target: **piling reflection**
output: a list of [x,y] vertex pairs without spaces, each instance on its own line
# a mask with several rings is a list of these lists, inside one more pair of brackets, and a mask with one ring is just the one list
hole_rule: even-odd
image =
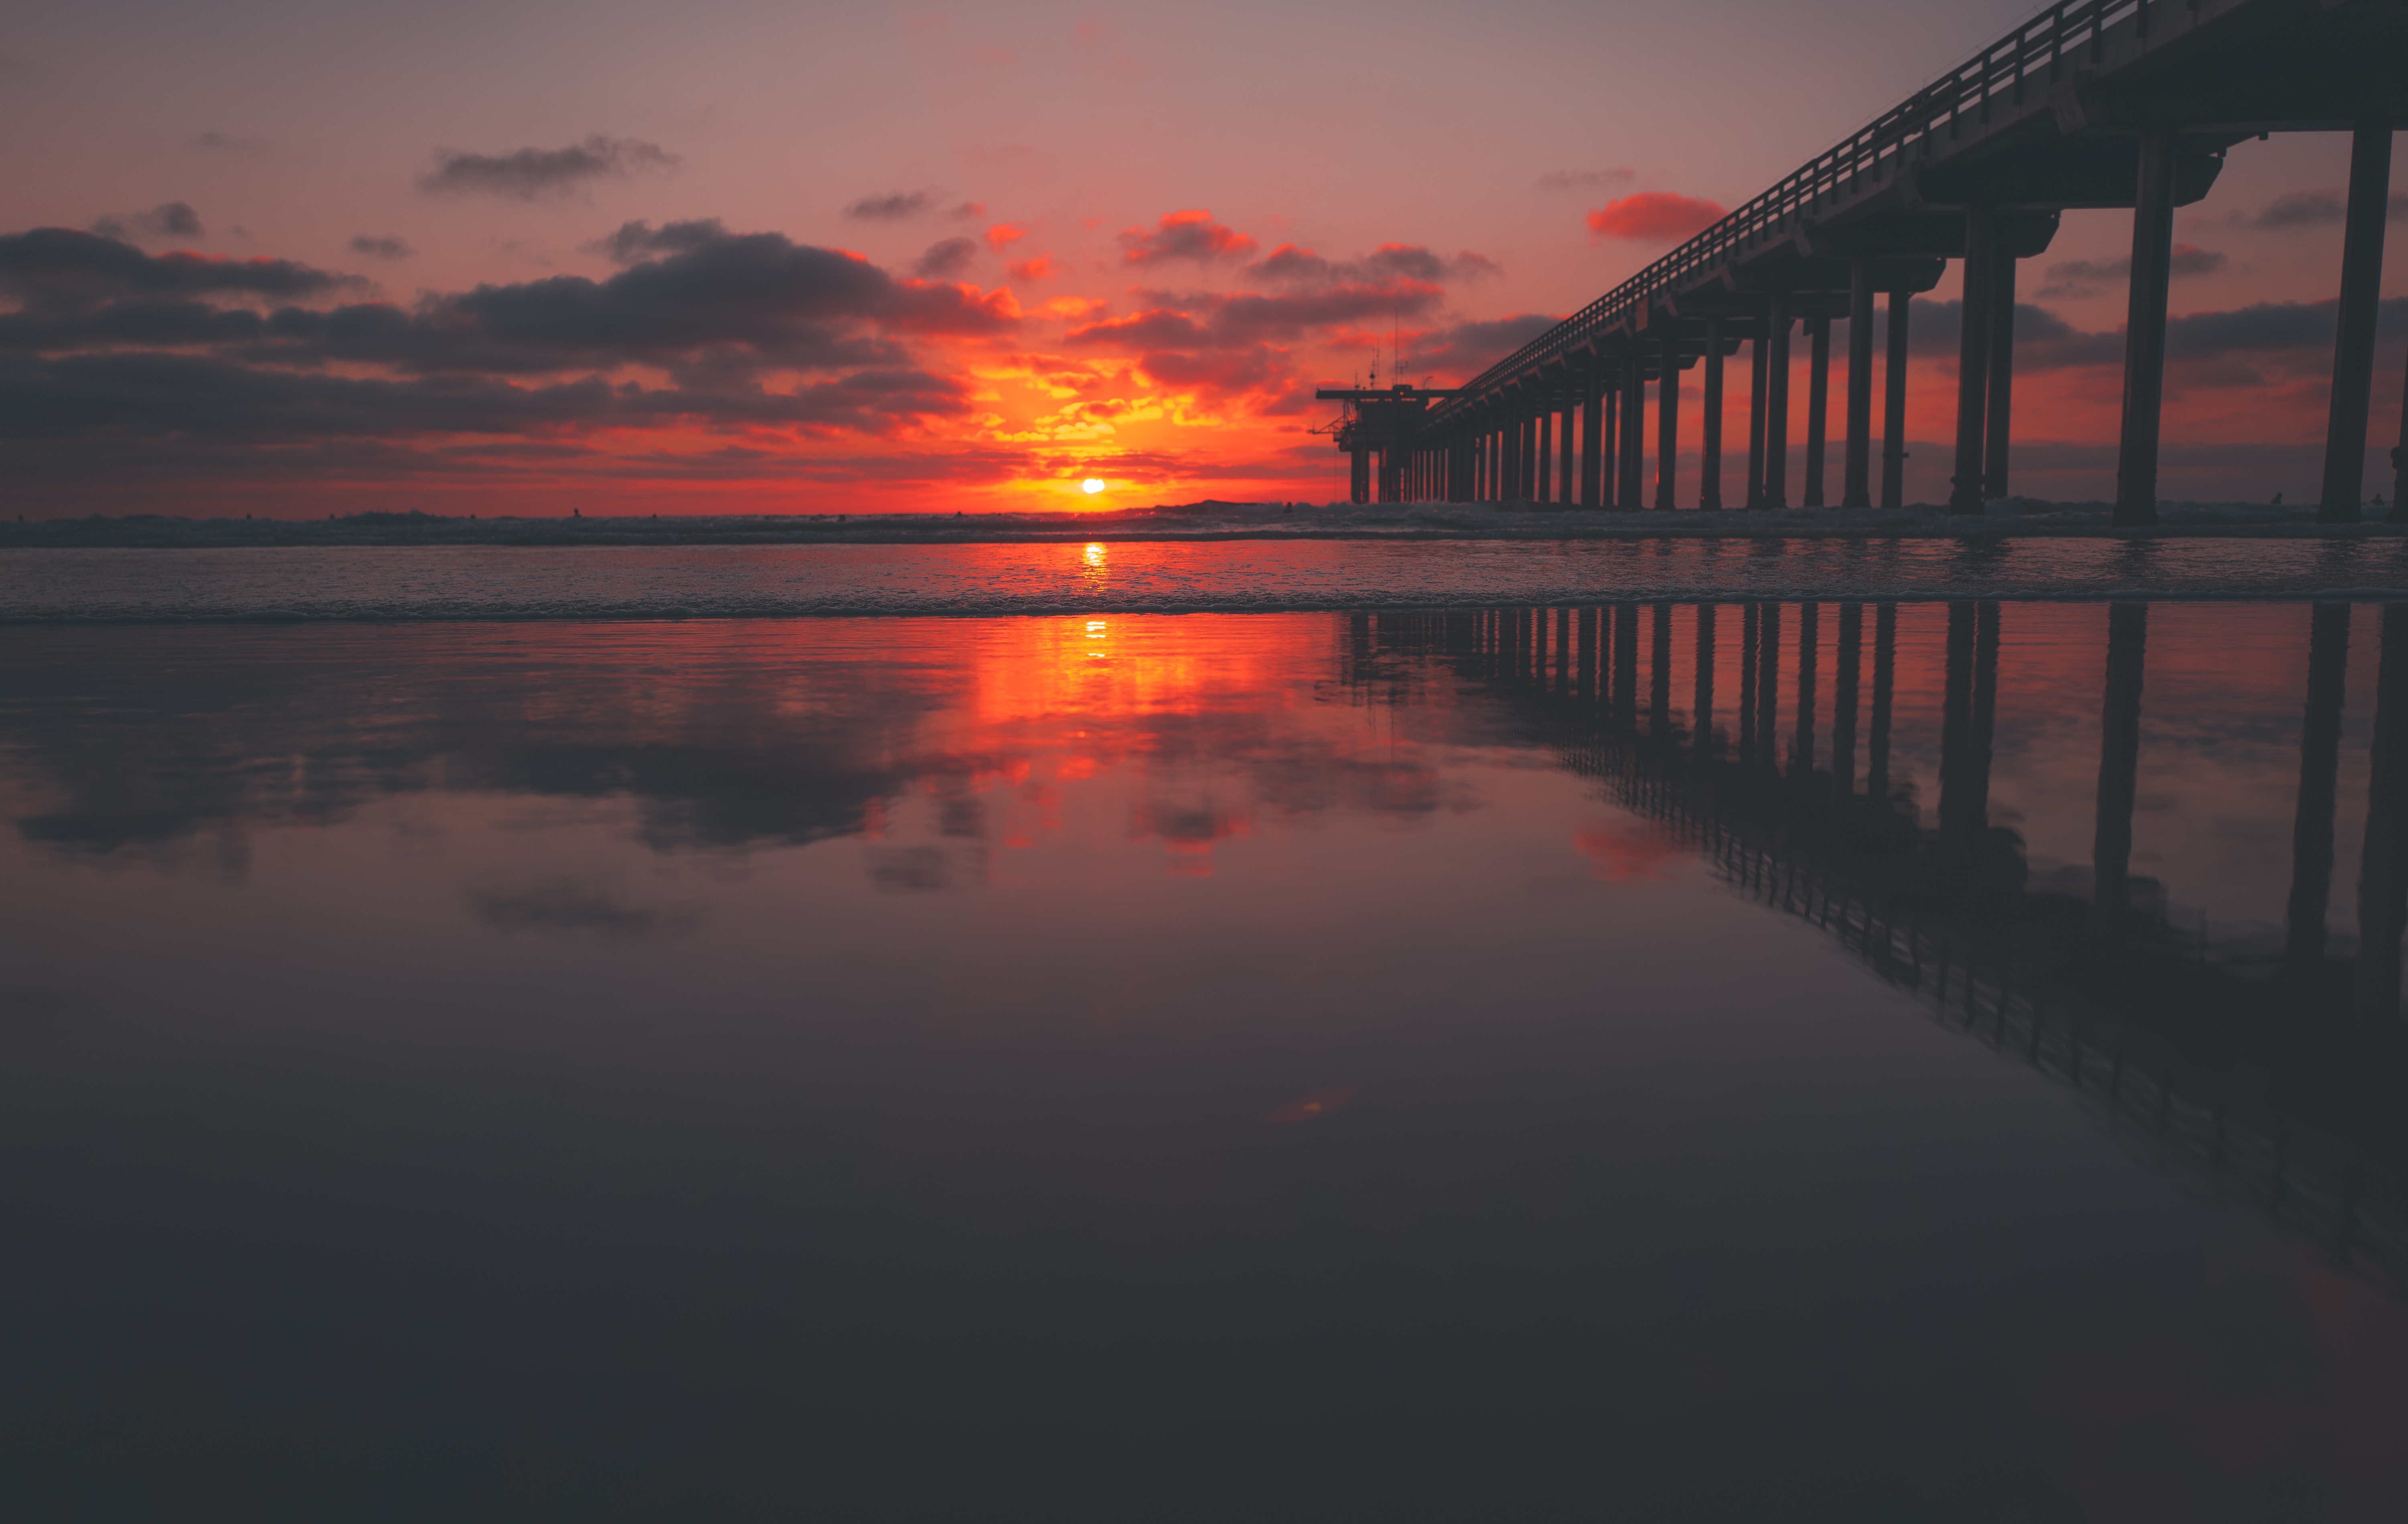
[[[1543,690],[1509,690],[1562,764],[1601,782],[1616,804],[1653,819],[1756,903],[1813,923],[1885,980],[1920,994],[1936,1018],[2086,1093],[2115,1128],[2131,1130],[2207,1179],[2408,1301],[2408,1134],[2397,1099],[2408,1075],[2408,1028],[2401,1023],[2401,945],[2408,905],[2408,606],[2384,605],[2354,951],[2330,956],[2328,921],[2350,608],[2320,604],[2311,613],[2291,890],[2279,951],[2227,928],[2214,947],[2168,913],[2175,887],[2134,876],[2149,607],[2133,602],[2106,607],[2089,894],[2031,889],[2023,837],[1991,817],[2005,615],[1995,601],[1945,605],[1933,830],[1891,778],[1899,608],[1877,604],[1867,786],[1855,786],[1856,713],[1863,605],[1839,605],[1830,765],[1819,769],[1816,737],[1823,620],[1819,605],[1742,605],[1738,755],[1721,762],[1713,709],[1714,607],[1694,605],[1697,709],[1685,732],[1666,712],[1673,607],[1651,605],[1653,702],[1642,725],[1627,701],[1640,609],[1631,604],[1581,611],[1572,628],[1612,632],[1623,677],[1606,703],[1551,701]],[[1463,627],[1410,616],[1367,618],[1375,643],[1485,669],[1479,648],[1455,644]],[[1794,729],[1784,768],[1776,729],[1785,704]],[[1795,631],[1790,673],[1782,670],[1784,624]]]

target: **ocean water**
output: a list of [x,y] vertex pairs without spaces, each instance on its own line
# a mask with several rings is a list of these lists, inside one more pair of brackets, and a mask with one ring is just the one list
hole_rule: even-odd
[[897,548],[11,553],[0,667],[0,1219],[7,1223],[0,1392],[12,1515],[54,1519],[955,1518],[2392,1519],[2408,1493],[2408,1066],[2399,998],[2408,606],[2204,597],[2245,558],[2260,586],[2396,586],[2388,546],[2065,545],[1985,563],[1952,550],[1412,547]]
[[2408,594],[2408,537],[2327,540],[1842,539],[1133,541],[789,545],[315,547],[0,549],[0,623],[70,622],[730,618],[852,615],[1245,612],[1471,606],[1603,600],[1798,599],[2396,597]]

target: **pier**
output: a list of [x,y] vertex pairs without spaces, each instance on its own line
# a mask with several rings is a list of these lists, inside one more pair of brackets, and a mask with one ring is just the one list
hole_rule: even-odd
[[[2045,10],[1450,394],[1350,401],[1355,502],[1369,501],[1365,460],[1377,456],[1383,501],[1524,502],[1630,509],[1825,507],[1902,506],[1907,347],[1913,303],[1958,261],[1963,286],[1949,509],[1970,515],[2009,493],[2012,479],[2014,315],[2018,263],[2046,251],[2066,209],[2129,208],[2133,222],[2114,521],[2123,526],[2155,523],[2174,211],[2207,198],[2232,144],[2279,132],[2347,132],[2353,144],[2319,522],[2360,520],[2393,130],[2408,122],[2408,7],[2392,0],[2079,0]],[[1679,480],[1678,426],[1690,374],[1705,422],[1698,480]],[[1743,451],[1724,443],[1727,370],[1742,350],[1751,383]],[[1828,465],[1834,323],[1845,335],[1836,485]],[[1887,314],[1878,472],[1873,446],[1875,306]],[[1788,437],[1798,349],[1806,356],[1803,455]],[[2390,514],[2408,497],[2408,419]],[[1736,494],[1726,490],[1726,454],[1745,462]]]

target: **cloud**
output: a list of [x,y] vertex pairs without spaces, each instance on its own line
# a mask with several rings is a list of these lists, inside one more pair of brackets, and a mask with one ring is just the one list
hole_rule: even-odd
[[[698,363],[705,350],[741,354],[756,364],[811,369],[896,365],[904,358],[886,335],[987,335],[1010,332],[1020,320],[1009,292],[916,279],[899,280],[856,255],[792,243],[780,234],[732,235],[699,222],[638,230],[624,241],[685,244],[600,281],[570,275],[423,298],[413,309],[376,301],[329,308],[281,307],[250,328],[218,330],[252,344],[245,357],[264,363],[384,364],[420,373],[539,374],[571,369]],[[132,321],[133,308],[95,306],[100,299],[235,293],[308,296],[349,281],[280,262],[210,260],[193,255],[148,255],[84,235],[39,230],[0,239],[0,283],[33,292],[51,320],[44,347],[94,341],[106,323]],[[81,328],[61,327],[60,313],[70,315]]]
[[1061,265],[1049,255],[1039,254],[1027,259],[1008,263],[1007,270],[1015,280],[1031,283],[1046,280],[1061,273]]
[[1382,280],[1326,284],[1297,282],[1288,291],[1232,294],[1140,291],[1145,308],[1126,317],[1075,323],[1065,333],[1065,344],[1130,354],[1146,376],[1166,387],[1265,412],[1296,410],[1282,402],[1297,382],[1285,347],[1315,337],[1326,339],[1364,322],[1376,322],[1383,335],[1398,320],[1417,320],[1443,302],[1444,289],[1433,283],[1393,278]]
[[[2304,349],[2329,360],[2337,327],[2337,303],[2329,300],[2316,303],[2265,303],[2225,311],[2204,312],[2170,319],[2166,349],[2170,358],[2194,359]],[[2401,299],[2383,304],[2389,308]]]
[[[2168,323],[2168,358],[2186,362],[2292,357],[2308,376],[2324,375],[2329,366],[2336,328],[2336,303],[2330,299],[2313,303],[2266,303],[2172,317]],[[2044,307],[2017,303],[2015,363],[2019,372],[2121,365],[2124,356],[2123,331],[2089,332],[2076,329]],[[1961,304],[1950,300],[1915,302],[1909,347],[1918,355],[1952,361],[1958,353]],[[2408,328],[2408,296],[2383,300],[2378,314],[2378,331],[2390,337]],[[2253,384],[2255,377],[2233,372],[2233,384]]]
[[978,257],[980,245],[970,238],[956,236],[934,242],[914,263],[913,273],[922,278],[951,279],[962,275]]
[[974,221],[983,218],[986,212],[985,202],[964,201],[951,208],[944,214],[950,218],[961,221]]
[[1292,289],[1401,279],[1425,282],[1474,279],[1501,274],[1501,267],[1485,256],[1466,249],[1446,259],[1421,246],[1388,243],[1359,260],[1334,262],[1292,243],[1283,245],[1244,271],[1250,278],[1269,284]]
[[1634,170],[1625,167],[1613,167],[1605,169],[1580,171],[1556,170],[1541,174],[1536,182],[1539,188],[1553,191],[1601,188],[1607,186],[1631,183],[1637,178]]
[[681,161],[655,145],[637,139],[616,139],[596,134],[573,146],[554,150],[528,148],[497,156],[438,150],[436,166],[417,179],[420,190],[437,193],[489,193],[524,201],[568,194],[601,178],[624,178],[640,170],[667,170]]
[[2251,219],[2255,225],[2266,228],[2280,228],[2325,222],[2338,222],[2345,220],[2346,208],[2343,193],[2338,191],[2310,191],[2286,193],[2277,197]]
[[1141,292],[1150,307],[1127,318],[1096,322],[1070,330],[1065,340],[1082,344],[1121,343],[1131,347],[1241,349],[1264,342],[1297,341],[1312,332],[1367,320],[1419,316],[1436,306],[1444,296],[1438,286],[1407,281],[1376,284],[1349,284],[1299,292],[1220,294]]
[[[2346,221],[2346,200],[2341,190],[2325,189],[2288,192],[2278,196],[2255,214],[2236,214],[2234,221],[2260,228],[2278,229],[2323,223],[2339,223]],[[2394,221],[2408,217],[2408,193],[2394,193],[2386,199],[2386,219]]]
[[1208,211],[1197,209],[1166,213],[1152,229],[1131,227],[1118,235],[1126,264],[1148,265],[1175,259],[1206,263],[1240,257],[1254,252],[1259,247],[1255,239],[1216,222]]
[[204,228],[196,212],[189,204],[179,201],[166,203],[145,212],[103,217],[94,222],[92,231],[102,237],[126,242],[141,237],[159,239],[179,238],[195,239],[204,236]]
[[934,197],[930,192],[919,191],[860,198],[847,205],[843,214],[851,218],[873,221],[899,221],[922,215],[932,208]]
[[[1011,292],[893,276],[855,255],[795,244],[779,234],[735,235],[710,221],[623,227],[614,238],[623,254],[666,249],[601,281],[573,276],[425,295],[409,308],[384,302],[263,309],[218,303],[319,296],[359,282],[287,262],[157,255],[68,229],[0,235],[0,290],[23,303],[0,316],[0,432],[29,469],[37,453],[72,477],[93,446],[173,440],[181,459],[208,457],[246,471],[242,451],[380,439],[412,449],[447,436],[518,439],[520,447],[583,453],[577,431],[702,428],[888,434],[971,411],[971,383],[916,364],[905,340],[951,341],[1010,334],[1021,321]],[[613,378],[630,366],[669,381]],[[772,389],[770,378],[835,372]]]
[[961,415],[970,406],[968,390],[960,380],[913,369],[868,370],[781,392],[616,386],[595,377],[527,386],[486,377],[366,377],[269,368],[207,355],[104,353],[47,358],[0,356],[0,440],[88,450],[94,445],[172,439],[187,449],[241,454],[267,446],[370,439],[403,441],[448,436],[538,439],[578,428],[655,428],[684,424],[882,433],[911,420]]
[[690,251],[729,235],[719,219],[700,219],[666,223],[656,230],[646,221],[627,221],[609,235],[582,246],[586,250],[598,253],[624,266],[657,255]]
[[255,137],[236,135],[210,129],[198,134],[188,140],[190,146],[201,150],[253,154],[265,153],[267,146],[264,140]]
[[[898,281],[856,255],[795,243],[777,234],[730,235],[709,223],[671,224],[650,236],[686,244],[600,281],[569,275],[507,286],[485,285],[430,303],[394,325],[363,323],[357,357],[418,366],[437,363],[504,373],[675,360],[714,347],[746,351],[762,363],[818,368],[890,363],[897,357],[862,331],[882,326],[940,333],[1000,333],[1017,320],[967,297],[962,287]],[[335,338],[340,313],[321,327]]]
[[[2019,301],[2015,306],[2015,366],[2018,372],[2033,372],[2122,363],[2124,340],[2120,331],[2093,333],[2076,329],[2046,308]],[[1960,353],[1962,303],[1957,300],[1917,299],[1911,307],[1910,351],[1918,358],[1954,363]],[[1877,313],[1875,344],[1885,342],[1886,313]]]
[[42,228],[0,236],[0,289],[36,307],[71,310],[104,301],[132,297],[225,294],[292,299],[363,285],[357,278],[321,271],[294,262],[265,259],[238,260],[178,251],[152,256],[122,241],[68,229]]
[[351,238],[349,246],[352,252],[367,257],[392,261],[409,258],[416,250],[404,239],[397,235],[361,235]]
[[1611,201],[1586,214],[1587,224],[1596,237],[1653,242],[1672,242],[1689,237],[1726,217],[1725,209],[1713,202],[1670,192],[1642,192]]
[[1406,355],[1409,370],[1467,380],[1555,325],[1561,319],[1545,313],[1523,313],[1503,318],[1459,322],[1418,336]]
[[989,246],[1000,249],[1025,238],[1030,231],[1027,225],[1014,222],[1005,222],[987,227],[982,235]]
[[[2131,264],[2128,256],[2112,261],[2067,261],[2053,263],[2047,268],[2046,282],[2035,293],[2045,297],[2081,297],[2096,294],[2100,289],[2128,280]],[[2179,242],[2172,247],[2170,263],[2171,275],[2177,279],[2219,272],[2228,266],[2229,259],[2223,252]]]

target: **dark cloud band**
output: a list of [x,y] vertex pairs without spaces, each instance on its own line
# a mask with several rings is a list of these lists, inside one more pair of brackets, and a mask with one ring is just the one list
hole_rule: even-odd
[[437,193],[490,193],[522,201],[571,192],[599,179],[625,178],[637,172],[672,169],[679,162],[676,156],[649,142],[594,135],[578,144],[552,150],[528,148],[497,156],[443,150],[437,153],[436,166],[418,179],[421,190]]

